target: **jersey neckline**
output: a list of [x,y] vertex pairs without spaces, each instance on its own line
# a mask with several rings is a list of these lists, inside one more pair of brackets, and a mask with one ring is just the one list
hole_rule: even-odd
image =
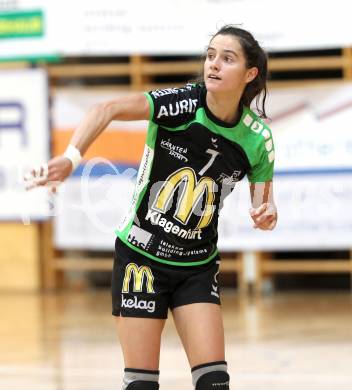
[[203,102],[203,106],[205,110],[205,112],[207,116],[211,121],[220,126],[226,128],[235,128],[240,122],[243,115],[243,104],[240,103],[239,108],[239,114],[236,119],[236,120],[231,123],[226,122],[220,119],[213,114],[209,108],[207,104],[206,98],[207,92],[205,85],[200,86],[202,87],[201,95]]

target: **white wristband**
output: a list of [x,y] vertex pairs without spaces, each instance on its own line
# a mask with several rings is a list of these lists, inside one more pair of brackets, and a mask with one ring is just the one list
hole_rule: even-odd
[[76,147],[71,144],[69,144],[63,156],[67,158],[71,161],[73,167],[72,170],[73,171],[76,169],[82,160],[82,157],[80,152]]

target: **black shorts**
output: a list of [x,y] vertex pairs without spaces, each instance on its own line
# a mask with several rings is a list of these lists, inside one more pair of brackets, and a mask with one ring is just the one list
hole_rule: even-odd
[[114,265],[112,275],[112,314],[116,316],[131,317],[154,318],[163,319],[167,318],[168,310],[187,304],[205,302],[209,303],[220,304],[219,288],[217,280],[219,269],[220,260],[217,256],[207,264],[198,266],[172,266],[160,263],[138,253],[127,246],[117,237],[115,245]]

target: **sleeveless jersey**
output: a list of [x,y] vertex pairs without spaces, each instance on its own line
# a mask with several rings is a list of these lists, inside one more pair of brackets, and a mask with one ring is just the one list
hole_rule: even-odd
[[217,236],[218,215],[224,199],[233,189],[236,183],[247,175],[250,182],[262,182],[269,181],[273,178],[274,149],[271,131],[265,123],[247,107],[242,107],[242,113],[237,123],[229,124],[217,119],[209,110],[206,103],[206,87],[202,84],[188,84],[184,87],[151,91],[145,94],[150,104],[150,117],[144,154],[139,170],[131,207],[116,233],[123,242],[136,251],[156,261],[170,265],[191,266],[204,264],[212,260],[217,254]]

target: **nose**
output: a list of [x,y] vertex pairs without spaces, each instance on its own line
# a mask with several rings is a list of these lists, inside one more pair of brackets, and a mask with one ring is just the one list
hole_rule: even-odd
[[219,58],[217,55],[211,62],[210,66],[211,70],[219,70]]

